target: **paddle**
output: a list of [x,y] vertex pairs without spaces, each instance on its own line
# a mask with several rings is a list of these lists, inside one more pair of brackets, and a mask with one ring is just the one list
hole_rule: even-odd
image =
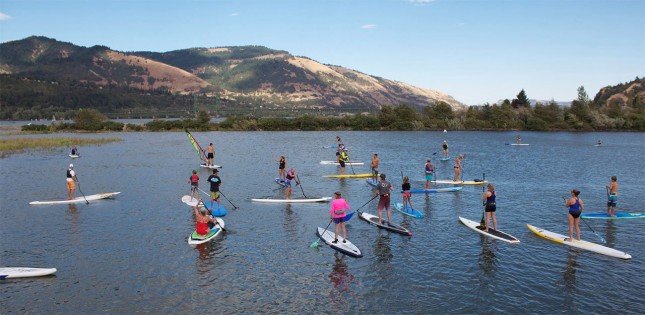
[[235,208],[233,209],[237,209],[237,207],[224,195],[222,191],[219,191],[222,196]]
[[[224,232],[228,232],[227,231],[223,226],[221,226],[216,218],[214,218],[215,224],[216,225],[220,227]],[[205,209],[208,211],[209,215],[213,216],[212,213],[212,211],[207,207],[205,203],[202,202],[204,201],[200,199]]]
[[86,198],[84,194],[81,189],[80,184],[78,181],[78,179],[76,175],[74,176],[76,179],[76,184],[78,185],[79,191],[82,195],[86,202],[86,204],[89,204],[89,202]]
[[[485,215],[485,208],[486,202],[483,198],[482,200],[483,205],[483,209],[482,216],[480,222],[480,227],[484,229],[486,228]],[[482,185],[482,198],[485,191],[485,186],[487,185]],[[481,180],[485,181],[485,173],[483,173],[483,179]]]
[[302,186],[300,179],[299,181],[299,176],[297,175],[296,174],[297,184],[299,184],[300,187],[304,197],[307,198],[308,198],[304,192],[304,190]]
[[351,162],[349,155],[347,153],[346,157],[347,155],[347,162],[350,166],[351,170],[352,168],[352,172],[355,176],[356,173],[354,172],[353,165]]
[[[580,221],[584,222],[587,227],[598,237],[603,244],[607,243],[606,242],[606,240],[601,236],[597,233],[593,229],[582,217],[580,217]],[[562,197],[565,201],[566,204],[567,198],[563,197]]]
[[[319,244],[320,236],[317,240],[310,245],[311,248],[317,247]],[[330,225],[333,221],[334,220],[330,219],[329,223],[326,227],[321,235],[321,236],[324,235],[324,234]]]

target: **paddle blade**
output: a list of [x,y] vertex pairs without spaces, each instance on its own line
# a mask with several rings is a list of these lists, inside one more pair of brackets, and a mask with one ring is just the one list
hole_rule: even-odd
[[347,214],[344,219],[344,222],[346,222],[350,220],[354,214],[356,212],[352,212],[352,213]]
[[318,247],[319,243],[319,240],[317,240],[310,245],[311,248]]

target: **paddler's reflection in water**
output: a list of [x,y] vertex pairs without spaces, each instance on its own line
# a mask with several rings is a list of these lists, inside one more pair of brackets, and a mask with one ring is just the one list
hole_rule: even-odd
[[335,307],[338,307],[338,310],[346,310],[347,305],[343,296],[345,294],[352,294],[350,287],[355,277],[349,273],[347,265],[344,260],[347,259],[353,259],[338,252],[334,252],[335,262],[329,277],[333,285],[330,295]]
[[563,278],[565,290],[564,307],[565,307],[563,311],[566,313],[573,313],[577,308],[578,298],[578,294],[576,288],[576,273],[578,265],[577,260],[579,253],[578,249],[569,249],[567,256],[567,264],[564,270],[563,274]]
[[497,258],[495,252],[497,250],[496,241],[490,239],[483,235],[480,235],[481,241],[482,251],[479,256],[479,265],[484,275],[491,277],[494,276],[497,269]]

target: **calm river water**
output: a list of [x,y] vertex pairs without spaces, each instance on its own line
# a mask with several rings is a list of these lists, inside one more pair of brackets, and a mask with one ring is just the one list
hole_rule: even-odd
[[[579,188],[588,212],[605,211],[605,186],[615,174],[620,185],[620,211],[645,212],[645,138],[642,133],[521,133],[525,147],[506,146],[517,134],[510,132],[193,132],[204,146],[213,141],[223,183],[222,192],[238,209],[222,198],[230,213],[224,218],[229,232],[205,245],[189,246],[186,240],[195,226],[191,209],[180,201],[181,196],[189,193],[188,177],[198,164],[197,156],[184,132],[146,133],[70,134],[74,137],[121,137],[123,142],[80,148],[82,157],[73,161],[84,194],[121,191],[115,199],[74,205],[29,206],[29,201],[65,198],[65,170],[71,159],[62,151],[16,154],[0,160],[0,266],[57,267],[56,276],[0,281],[0,313],[296,313],[300,314],[499,313],[597,313],[642,314],[645,310],[645,291],[642,284],[645,273],[645,220],[585,220],[611,247],[630,253],[634,259],[626,261],[559,245],[530,233],[527,223],[566,235],[567,219],[562,199],[573,188]],[[382,162],[381,169],[398,189],[402,173],[411,177],[413,189],[423,186],[423,164],[447,139],[452,155],[466,153],[464,180],[480,179],[483,172],[498,190],[498,227],[522,240],[515,245],[485,238],[458,222],[458,215],[478,221],[481,215],[480,186],[468,186],[456,193],[413,195],[414,205],[427,216],[418,220],[392,212],[393,220],[410,228],[414,235],[410,238],[380,230],[354,217],[348,223],[349,238],[365,253],[363,258],[349,258],[324,245],[315,250],[308,246],[316,240],[315,228],[327,226],[329,204],[262,204],[249,201],[255,197],[283,197],[273,180],[278,171],[273,155],[285,154],[289,165],[296,167],[303,186],[294,188],[294,196],[328,196],[340,189],[354,210],[371,199],[371,190],[363,179],[329,179],[321,176],[339,172],[335,166],[319,165],[320,160],[334,160],[334,150],[321,148],[333,144],[337,133],[350,148],[351,159],[368,162],[373,152],[378,152]],[[440,162],[438,152],[433,160],[440,179],[451,178],[454,161]],[[599,242],[587,226],[581,223],[583,239]],[[209,171],[197,169],[205,191]],[[362,208],[365,212],[376,213],[376,201]],[[368,173],[368,166],[353,166],[356,173]],[[599,138],[606,143],[602,148],[592,146]]]

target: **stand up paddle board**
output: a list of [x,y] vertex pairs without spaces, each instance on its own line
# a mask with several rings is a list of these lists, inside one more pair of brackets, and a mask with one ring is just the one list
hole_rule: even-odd
[[388,223],[384,217],[383,223],[379,223],[379,217],[368,213],[357,211],[360,218],[371,224],[373,224],[380,228],[388,230],[397,233],[408,236],[412,236],[412,233],[407,229],[399,225],[392,223]]
[[450,157],[442,157],[441,156],[440,161],[449,161],[450,159]]
[[200,164],[200,167],[205,168],[211,169],[222,168],[222,166],[218,165],[214,165]]
[[69,154],[69,157],[73,159],[75,158],[79,158],[81,156],[73,154]]
[[615,216],[610,216],[606,213],[584,213],[580,216],[583,218],[594,219],[604,219],[608,220],[623,219],[632,219],[645,218],[645,214],[643,213],[634,213],[618,212],[614,212]]
[[110,193],[105,193],[90,195],[83,197],[76,197],[75,199],[69,200],[47,201],[33,201],[28,204],[32,205],[39,205],[58,204],[62,204],[79,203],[88,201],[92,201],[109,198],[120,193],[121,192],[108,192]]
[[223,220],[219,218],[215,218],[218,223],[211,228],[211,232],[205,235],[200,235],[194,230],[188,238],[188,244],[193,245],[201,244],[209,241],[218,235],[222,233],[222,228],[225,228],[225,224]]
[[27,277],[33,277],[44,276],[53,274],[58,270],[55,268],[42,268],[20,267],[0,267],[0,279],[16,278]]
[[320,197],[322,198],[318,198],[296,199],[282,199],[260,198],[256,198],[250,199],[255,202],[274,203],[308,203],[323,202],[327,202],[333,198],[329,197]]
[[399,202],[394,202],[394,208],[400,212],[405,215],[411,216],[415,218],[423,218],[424,216],[422,213],[415,209],[410,208],[410,205],[408,204],[407,203],[405,209],[403,209],[403,204]]
[[275,182],[279,185],[283,187],[286,187],[286,182],[280,178],[275,178]]
[[569,246],[586,250],[613,257],[624,259],[631,259],[632,256],[624,252],[597,244],[590,242],[582,240],[579,241],[575,239],[570,241],[568,237],[566,236],[536,227],[529,224],[526,224],[529,229],[534,233],[541,237],[552,241],[558,243]]
[[486,183],[489,181],[476,179],[472,181],[466,181],[460,180],[456,181],[450,180],[433,180],[432,183],[440,184],[444,184],[463,185],[481,185]]
[[488,232],[485,231],[485,228],[480,226],[480,223],[461,217],[458,218],[463,224],[472,229],[486,236],[503,241],[510,243],[520,243],[520,240],[513,236],[504,232],[490,228]]
[[333,243],[334,239],[334,232],[318,227],[316,233],[319,237],[321,239],[332,248],[340,252],[349,256],[359,258],[363,256],[359,248],[358,248],[353,244],[349,241],[344,239],[340,234],[338,237],[338,241],[335,243]]
[[374,175],[370,173],[362,173],[360,174],[349,174],[341,175],[337,174],[333,175],[325,175],[322,177],[329,178],[364,178],[371,177]]
[[[410,190],[410,193],[435,193],[452,192],[456,192],[464,188],[462,187],[448,187],[446,188],[426,189],[414,189]],[[375,187],[378,185],[370,178],[365,181],[371,186]],[[403,193],[402,189],[400,192]]]
[[[227,211],[224,205],[220,202],[218,209],[213,209],[212,204],[209,197],[208,201],[203,199],[199,206],[211,210],[211,214],[217,217],[222,217],[226,215]],[[184,195],[181,199],[182,202],[192,207],[198,204],[199,200],[200,199],[194,198],[193,197],[191,202],[191,196],[187,195]],[[214,203],[217,204],[217,202]]]
[[506,145],[517,146],[527,146],[531,144],[521,143],[506,143]]
[[[340,165],[340,163],[336,161],[320,161],[320,164],[325,165],[336,165],[336,166]],[[364,165],[364,162],[354,161],[352,162],[345,162],[346,165]]]

